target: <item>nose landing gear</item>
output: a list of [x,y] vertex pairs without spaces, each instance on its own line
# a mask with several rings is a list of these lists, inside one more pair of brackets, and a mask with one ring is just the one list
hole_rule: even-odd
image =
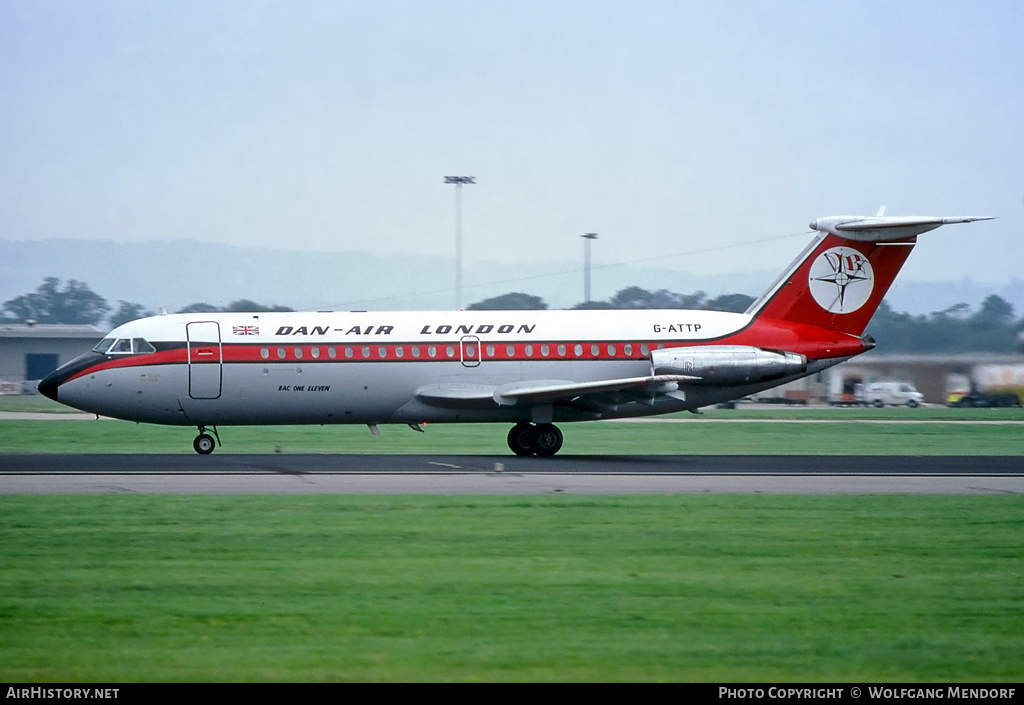
[[216,428],[213,428],[213,433],[216,438],[216,443],[214,437],[207,434],[205,426],[198,426],[199,434],[193,441],[193,447],[196,453],[202,455],[206,455],[212,453],[216,446],[221,444]]
[[516,455],[525,456],[533,455],[544,456],[551,456],[557,453],[563,445],[563,435],[556,425],[547,423],[537,424],[519,423],[510,430],[507,439],[509,447]]

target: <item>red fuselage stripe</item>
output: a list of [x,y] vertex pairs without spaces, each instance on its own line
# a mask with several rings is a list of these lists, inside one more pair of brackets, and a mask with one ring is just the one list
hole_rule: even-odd
[[[716,340],[632,341],[604,341],[474,342],[453,341],[429,343],[366,343],[357,345],[332,343],[204,344],[192,346],[191,364],[235,363],[240,364],[277,363],[284,362],[308,364],[376,362],[400,363],[404,362],[503,361],[535,362],[548,360],[579,361],[645,360],[653,349],[689,346],[720,345],[742,345],[799,353],[812,359],[848,356],[864,352],[867,348],[859,338],[827,329],[759,318],[740,331]],[[120,356],[113,355],[76,375],[70,379],[108,369],[190,363],[189,350],[185,343],[163,343],[157,353]]]

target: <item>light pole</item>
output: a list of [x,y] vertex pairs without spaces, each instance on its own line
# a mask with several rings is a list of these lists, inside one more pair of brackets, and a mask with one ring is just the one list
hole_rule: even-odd
[[462,243],[461,220],[461,189],[464,184],[476,184],[475,177],[471,176],[445,176],[445,184],[454,184],[456,188],[456,228],[455,232],[456,242],[456,266],[455,277],[456,299],[456,311],[462,308]]
[[584,254],[584,292],[585,304],[589,304],[591,300],[591,279],[590,275],[591,267],[591,241],[598,239],[598,233],[586,233],[579,236],[585,239]]

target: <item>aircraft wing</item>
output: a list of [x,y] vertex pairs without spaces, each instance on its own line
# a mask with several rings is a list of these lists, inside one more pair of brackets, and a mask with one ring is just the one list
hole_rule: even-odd
[[657,396],[666,395],[685,400],[683,392],[679,391],[679,383],[699,379],[688,375],[665,374],[648,376],[584,382],[560,380],[534,380],[497,386],[446,384],[428,385],[417,390],[416,395],[422,402],[447,408],[491,408],[495,406],[532,405],[562,403],[584,407],[606,409],[625,402],[652,403]]

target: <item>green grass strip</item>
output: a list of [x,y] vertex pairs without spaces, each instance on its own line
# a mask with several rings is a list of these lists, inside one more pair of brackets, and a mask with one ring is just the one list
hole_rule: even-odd
[[0,675],[4,681],[829,681],[1020,681],[1024,676],[1024,500],[1020,497],[724,496],[535,497],[9,496],[0,505]]
[[[965,424],[942,421],[924,424],[836,422],[816,423],[754,421],[750,423],[633,423],[593,422],[561,425],[566,440],[560,454],[636,455],[643,454],[713,455],[717,454],[904,455],[1024,455],[1024,428],[1019,424]],[[381,437],[373,437],[365,426],[302,426],[222,427],[219,434],[224,444],[216,453],[265,453],[474,454],[511,455],[505,442],[509,424],[429,424],[425,433],[415,433],[403,425],[381,426]],[[0,420],[0,453],[153,453],[192,454],[193,428],[152,426],[112,420],[70,420],[48,421]]]

